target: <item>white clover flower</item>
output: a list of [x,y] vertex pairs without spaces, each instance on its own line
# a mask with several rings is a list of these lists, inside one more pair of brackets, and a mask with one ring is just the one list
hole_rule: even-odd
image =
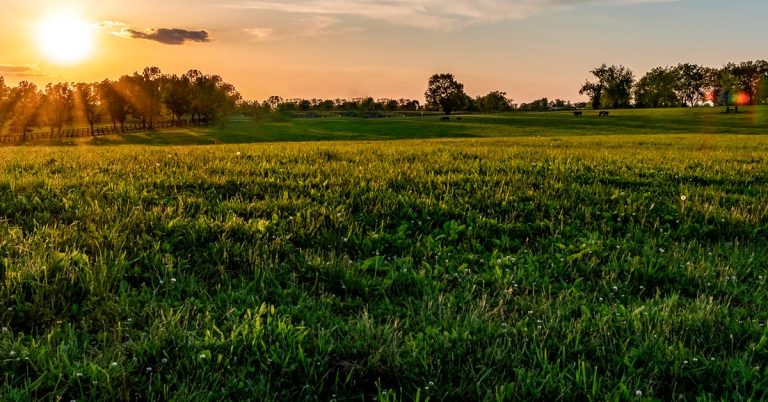
[[635,395],[637,396],[635,397],[641,398],[643,396],[643,392],[640,390],[636,390]]
[[236,156],[241,156],[241,152],[238,151],[236,154]]
[[685,195],[683,195],[679,198],[683,201],[686,201],[687,200],[687,196]]
[[171,278],[170,281],[172,283],[176,283],[176,278]]
[[204,354],[200,354],[199,357],[201,359],[206,359],[206,355]]
[[112,362],[111,365],[113,367],[117,367],[118,365],[118,363],[116,362]]

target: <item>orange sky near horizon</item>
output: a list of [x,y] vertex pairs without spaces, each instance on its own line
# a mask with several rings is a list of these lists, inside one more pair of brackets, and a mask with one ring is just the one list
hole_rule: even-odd
[[[532,2],[528,0],[441,1],[431,0],[299,0],[279,2],[254,0],[204,1],[200,0],[132,1],[102,0],[55,1],[33,0],[6,5],[0,17],[0,73],[11,86],[25,79],[43,86],[48,82],[73,81],[94,82],[138,71],[147,66],[157,66],[167,73],[183,73],[192,68],[221,75],[249,99],[264,99],[269,96],[335,98],[361,97],[422,99],[428,76],[440,72],[452,72],[472,96],[503,90],[520,103],[544,97],[582,100],[577,91],[593,67],[603,63],[627,65],[640,75],[654,66],[691,62],[720,67],[725,62],[765,58],[763,16],[768,14],[768,4],[754,0],[723,3],[709,0],[615,0],[611,5],[595,0]],[[95,26],[93,53],[74,65],[58,65],[40,51],[35,34],[41,19],[68,12]],[[734,40],[732,27],[740,27]]]

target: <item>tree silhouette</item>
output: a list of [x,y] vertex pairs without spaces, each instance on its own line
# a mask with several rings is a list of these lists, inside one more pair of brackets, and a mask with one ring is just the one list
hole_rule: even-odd
[[131,111],[130,103],[123,94],[128,92],[124,89],[131,84],[129,77],[125,76],[115,83],[109,80],[105,80],[98,85],[99,95],[102,102],[102,106],[111,120],[114,129],[120,122],[121,131],[125,132],[125,124]]
[[636,106],[641,107],[673,107],[679,105],[680,101],[676,89],[678,86],[678,72],[668,67],[656,67],[644,75],[635,85],[635,98]]
[[23,142],[27,139],[27,134],[30,128],[37,127],[40,107],[42,98],[35,84],[27,81],[22,81],[11,91],[9,103],[11,116],[10,126],[13,131],[21,133]]
[[2,133],[5,125],[6,125],[9,114],[9,105],[10,88],[8,88],[5,82],[4,77],[0,76],[0,134]]
[[190,112],[191,108],[192,92],[193,88],[189,79],[187,76],[182,76],[172,75],[164,80],[162,95],[163,105],[172,113],[172,120],[181,120],[184,116]]
[[676,81],[675,90],[683,104],[686,106],[692,106],[704,98],[704,89],[706,82],[706,69],[698,65],[686,63],[682,63],[677,65],[674,69],[676,76]]
[[595,83],[587,81],[582,87],[579,94],[586,94],[590,95],[594,109],[604,105],[614,108],[622,108],[630,106],[631,97],[634,80],[634,75],[632,71],[625,67],[620,65],[618,66],[614,65],[610,66],[604,64],[592,70],[591,73],[597,80]]
[[60,137],[64,126],[72,121],[74,92],[68,83],[58,83],[56,84],[48,84],[46,87],[42,107],[42,121],[46,126],[50,127],[50,135],[54,136],[54,129]]
[[82,83],[76,83],[74,91],[74,97],[75,111],[90,127],[90,132],[91,136],[95,136],[95,124],[100,121],[100,108],[101,104],[98,89],[98,84]]
[[425,97],[428,105],[437,106],[447,115],[450,115],[454,110],[464,106],[466,99],[466,95],[464,92],[464,85],[456,81],[452,74],[435,74],[429,80],[427,89],[425,93]]

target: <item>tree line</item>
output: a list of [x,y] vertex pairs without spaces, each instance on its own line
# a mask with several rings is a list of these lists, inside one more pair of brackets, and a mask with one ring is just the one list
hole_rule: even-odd
[[637,107],[642,108],[687,107],[709,103],[716,106],[725,106],[738,112],[738,106],[768,104],[768,63],[764,60],[737,63],[731,62],[720,68],[713,68],[695,64],[682,63],[675,66],[655,67],[637,80],[631,70],[621,65],[601,65],[590,72],[593,77],[593,81],[587,80],[581,87],[580,94],[589,96],[592,108],[620,108]]
[[239,113],[259,119],[299,115],[310,116],[324,112],[332,112],[343,116],[356,117],[381,117],[385,113],[443,112],[449,114],[455,111],[490,113],[514,111],[517,107],[504,91],[493,91],[483,96],[471,97],[465,93],[463,84],[459,83],[452,74],[436,74],[431,78],[425,95],[426,103],[423,104],[418,100],[404,98],[396,99],[383,98],[377,99],[370,97],[347,99],[305,99],[299,98],[287,99],[277,96],[272,96],[263,101],[244,101],[239,104]]
[[88,125],[93,136],[95,124],[108,123],[124,131],[127,121],[139,122],[143,128],[152,129],[155,122],[169,118],[173,121],[218,122],[226,118],[235,108],[241,97],[233,85],[226,82],[218,75],[208,75],[194,69],[182,75],[163,74],[158,67],[147,67],[143,71],[123,76],[114,81],[108,79],[94,83],[51,83],[41,90],[32,82],[22,81],[15,87],[8,87],[0,75],[0,133],[7,131],[21,134],[24,140],[28,132],[35,128],[49,127],[51,136],[60,135],[65,126],[76,124]]

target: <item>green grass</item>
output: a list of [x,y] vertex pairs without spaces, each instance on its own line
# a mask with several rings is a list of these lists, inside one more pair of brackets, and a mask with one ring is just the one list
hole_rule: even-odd
[[[765,123],[757,114],[718,117],[717,130],[731,135],[696,134],[679,134],[672,129],[700,119],[702,111],[622,111],[609,122],[545,114],[468,117],[449,125],[431,120],[308,120],[192,132],[177,142],[169,132],[89,140],[66,145],[0,148],[0,400],[335,400],[339,401],[570,400],[765,400],[768,396],[768,136],[754,135]],[[447,133],[468,138],[349,142],[336,137],[373,140]],[[284,139],[326,141],[186,146],[209,142],[274,141]],[[658,118],[661,135],[644,135],[639,121]],[[106,146],[106,142],[147,141],[142,145]],[[611,125],[623,125],[628,135],[613,135]],[[496,127],[505,138],[488,138]]]
[[344,118],[297,119],[278,122],[256,122],[240,119],[235,120],[223,127],[195,129],[184,129],[71,140],[70,139],[44,143],[64,146],[73,145],[119,145],[132,144],[164,146],[169,145],[192,145],[300,141],[398,140],[408,139],[472,138],[530,136],[617,135],[640,134],[758,134],[768,132],[768,106],[743,108],[740,114],[725,114],[722,108],[624,110],[611,111],[611,118],[600,118],[596,116],[597,112],[585,111],[584,117],[576,118],[569,112],[537,113],[517,113],[493,115],[466,115],[459,122],[454,115],[452,122],[441,122],[439,116],[376,119]]

